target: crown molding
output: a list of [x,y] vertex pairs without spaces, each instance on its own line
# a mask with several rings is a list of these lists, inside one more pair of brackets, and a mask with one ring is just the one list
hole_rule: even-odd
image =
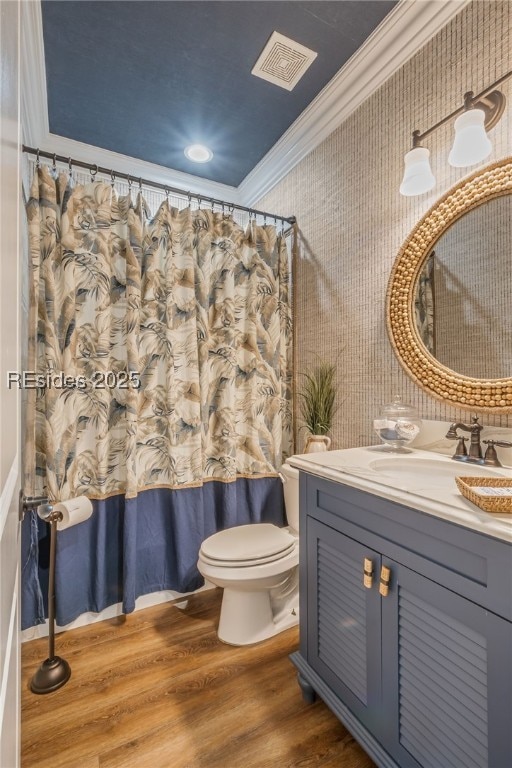
[[246,177],[238,187],[241,201],[248,206],[253,205],[267,193],[296,165],[348,118],[363,102],[472,0],[401,0],[350,59],[331,80],[265,156]]
[[249,206],[253,205],[275,186],[290,170],[317,146],[378,88],[472,0],[401,0],[346,64],[334,77],[237,188],[208,180],[50,133],[49,126],[41,8],[40,0],[22,0],[22,77],[21,100],[22,133],[25,144],[120,171],[137,177],[144,177],[199,194]]

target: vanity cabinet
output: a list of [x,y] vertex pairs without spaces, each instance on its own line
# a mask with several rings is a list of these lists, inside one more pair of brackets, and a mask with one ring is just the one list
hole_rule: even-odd
[[408,768],[510,768],[512,764],[512,548],[509,544],[352,487],[301,472],[301,562],[300,651],[292,656],[305,697],[310,700],[318,693],[380,766]]

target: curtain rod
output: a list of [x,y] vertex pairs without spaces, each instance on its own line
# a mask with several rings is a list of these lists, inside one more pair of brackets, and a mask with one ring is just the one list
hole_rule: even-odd
[[237,204],[194,193],[146,179],[119,172],[93,164],[77,160],[34,148],[22,144],[22,151],[36,156],[37,160],[41,157],[52,160],[53,164],[57,162],[67,163],[70,169],[74,166],[88,169],[94,177],[98,173],[110,175],[112,179],[118,178],[127,180],[130,185],[134,180],[140,186],[144,185],[162,190],[167,194],[181,195],[189,199],[193,198],[199,201],[205,201],[218,206],[227,206],[231,211],[235,209],[264,217],[282,221],[293,225],[297,222],[295,216],[285,217]]

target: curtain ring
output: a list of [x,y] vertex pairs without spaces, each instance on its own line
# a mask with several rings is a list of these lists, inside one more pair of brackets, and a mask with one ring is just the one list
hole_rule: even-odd
[[127,175],[127,181],[130,194],[131,193],[132,181],[132,180],[130,176],[131,175]]
[[200,197],[197,198],[198,202],[198,211],[201,207],[202,201],[202,198]]
[[139,191],[142,195],[142,181],[141,177],[139,177],[138,183],[139,189]]
[[267,218],[266,213],[263,218],[264,218],[264,226],[268,225],[267,224]]
[[215,201],[212,197],[211,202],[211,211],[213,214],[214,210]]
[[188,207],[191,208],[192,204],[192,196],[190,192],[187,193]]
[[57,169],[56,166],[56,155],[54,152],[52,160],[52,169],[55,173]]
[[111,170],[110,175],[112,189],[114,189],[115,182],[116,178],[115,174],[113,170]]
[[96,165],[90,168],[90,171],[91,181],[94,182],[96,174],[98,173],[98,168],[97,163]]
[[164,189],[166,199],[168,200],[169,198],[170,191],[166,186]]
[[73,170],[72,165],[72,160],[70,156],[68,159],[68,172],[71,177],[72,175]]
[[40,151],[41,150],[37,149],[36,154],[36,168],[39,169],[40,167]]

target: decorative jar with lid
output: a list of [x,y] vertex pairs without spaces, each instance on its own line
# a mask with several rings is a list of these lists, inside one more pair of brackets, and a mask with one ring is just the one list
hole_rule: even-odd
[[391,403],[387,403],[382,407],[378,417],[373,422],[374,428],[383,443],[396,449],[400,449],[410,443],[419,433],[421,425],[421,419],[419,419],[417,410],[413,406],[403,403],[401,396],[396,395]]

